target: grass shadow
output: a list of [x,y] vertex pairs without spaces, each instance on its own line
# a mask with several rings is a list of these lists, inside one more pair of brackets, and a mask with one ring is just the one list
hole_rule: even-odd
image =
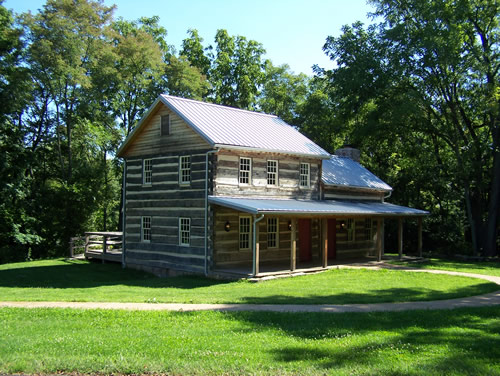
[[194,276],[183,276],[168,278],[159,278],[149,273],[128,269],[123,269],[121,265],[108,263],[87,262],[75,260],[57,260],[57,265],[31,266],[27,263],[23,263],[24,267],[15,267],[7,269],[0,269],[0,287],[21,288],[53,288],[57,289],[74,288],[88,288],[119,285],[155,288],[167,288],[190,289],[217,285],[229,283],[230,281],[212,279]]

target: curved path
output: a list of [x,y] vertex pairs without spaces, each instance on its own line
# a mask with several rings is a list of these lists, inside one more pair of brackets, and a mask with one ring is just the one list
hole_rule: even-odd
[[[329,304],[321,305],[303,305],[291,304],[287,305],[269,304],[194,304],[172,303],[123,303],[101,302],[0,302],[0,307],[41,308],[67,308],[90,309],[111,309],[155,311],[161,310],[170,311],[199,311],[203,310],[224,311],[261,311],[284,312],[325,312],[329,313],[358,312],[395,311],[437,309],[450,309],[466,307],[492,306],[500,304],[500,290],[495,292],[483,295],[446,300],[413,302],[391,303],[357,304],[333,305]],[[384,264],[369,268],[384,268],[402,270],[410,272],[422,272],[438,274],[444,274],[477,278],[486,280],[500,285],[500,277],[479,274],[437,270],[415,269]],[[343,266],[343,268],[366,268],[366,266],[355,267],[351,266]]]

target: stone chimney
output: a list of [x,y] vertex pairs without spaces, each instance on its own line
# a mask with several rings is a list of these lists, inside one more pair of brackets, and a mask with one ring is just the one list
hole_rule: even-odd
[[355,148],[350,145],[346,144],[341,148],[335,151],[335,155],[343,157],[347,157],[357,162],[361,161],[360,160],[360,150]]

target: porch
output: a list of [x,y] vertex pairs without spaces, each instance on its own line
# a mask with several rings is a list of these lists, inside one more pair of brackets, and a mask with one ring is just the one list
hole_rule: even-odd
[[85,232],[85,236],[71,238],[69,247],[70,251],[70,258],[80,258],[101,260],[102,263],[109,262],[122,263],[123,252],[122,254],[123,232]]
[[[259,199],[216,197],[210,196],[210,204],[215,205],[213,267],[214,273],[227,273],[236,275],[257,277],[323,270],[337,266],[344,262],[352,262],[352,257],[381,262],[383,254],[383,228],[385,219],[396,219],[398,223],[398,247],[399,257],[403,258],[403,220],[408,217],[415,217],[418,222],[416,241],[418,245],[418,256],[422,257],[422,216],[429,214],[424,211],[380,202],[327,200],[328,201],[284,199]],[[231,227],[233,232],[230,236]]]

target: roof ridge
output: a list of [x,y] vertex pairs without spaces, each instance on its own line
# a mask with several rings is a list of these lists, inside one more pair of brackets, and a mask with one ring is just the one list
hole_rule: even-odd
[[[268,114],[263,112],[259,112],[248,110],[246,110],[234,107],[212,103],[202,101],[191,99],[174,96],[166,94],[161,94],[161,96],[167,99],[171,98],[175,100],[180,100],[184,101],[191,102],[208,106],[219,107],[234,111],[249,113],[249,114],[254,115],[265,116],[275,118],[282,120],[276,115]],[[290,126],[292,125],[286,124]]]

